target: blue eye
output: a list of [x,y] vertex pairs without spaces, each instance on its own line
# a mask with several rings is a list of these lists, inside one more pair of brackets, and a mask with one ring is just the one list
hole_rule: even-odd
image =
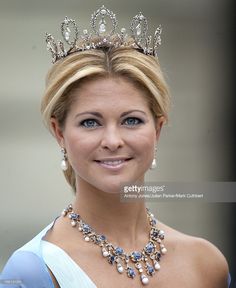
[[98,122],[96,120],[92,119],[87,119],[85,120],[84,120],[80,122],[80,126],[82,126],[86,128],[93,128],[99,126]]
[[143,123],[143,120],[140,119],[135,117],[128,117],[130,118],[126,118],[124,121],[124,124],[128,126],[135,126],[140,124]]

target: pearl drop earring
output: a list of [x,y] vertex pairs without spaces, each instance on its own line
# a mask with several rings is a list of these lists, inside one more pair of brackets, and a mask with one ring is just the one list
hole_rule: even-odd
[[152,170],[156,168],[157,166],[156,154],[157,152],[157,144],[155,147],[154,157],[150,168]]
[[63,157],[61,161],[61,168],[64,172],[65,171],[68,169],[68,165],[67,154],[65,148],[61,148],[61,151],[63,155]]

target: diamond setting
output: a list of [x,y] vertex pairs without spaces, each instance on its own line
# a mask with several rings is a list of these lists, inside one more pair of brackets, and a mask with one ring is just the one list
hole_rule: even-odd
[[91,32],[87,29],[82,29],[80,35],[79,29],[74,19],[70,19],[66,16],[61,25],[61,30],[62,36],[65,42],[70,47],[66,50],[63,43],[60,39],[57,44],[52,35],[46,32],[46,36],[47,49],[51,54],[53,63],[73,53],[93,49],[97,49],[113,47],[130,47],[144,54],[157,57],[157,52],[158,48],[161,44],[161,36],[162,30],[161,26],[158,26],[154,34],[153,41],[151,36],[147,36],[148,26],[147,19],[141,12],[131,19],[130,32],[129,38],[132,38],[133,42],[125,40],[128,38],[127,30],[123,27],[120,31],[120,33],[116,33],[116,29],[118,25],[118,22],[115,14],[103,5],[96,11],[92,14],[90,22]]

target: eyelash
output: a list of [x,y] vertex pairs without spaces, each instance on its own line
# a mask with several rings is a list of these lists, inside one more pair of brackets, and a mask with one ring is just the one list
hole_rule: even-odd
[[131,120],[135,121],[135,124],[131,124],[128,126],[136,126],[140,124],[143,124],[145,122],[141,119],[136,117],[129,117],[125,119],[124,118],[124,122],[128,120]]
[[[92,119],[93,118],[89,119],[86,119],[80,122],[79,125],[80,126],[84,127],[85,128],[92,129],[96,127],[101,126],[96,119]],[[132,124],[127,124],[127,126],[134,127],[138,125],[142,124],[145,122],[141,119],[136,117],[129,117],[125,119],[124,119],[123,123],[127,121],[128,120],[135,120],[132,122],[136,122]],[[96,125],[89,126],[85,123],[87,123],[90,122],[96,123]]]

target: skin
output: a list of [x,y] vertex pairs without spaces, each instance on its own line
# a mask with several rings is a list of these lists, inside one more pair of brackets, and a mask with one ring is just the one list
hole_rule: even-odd
[[[73,104],[66,119],[64,129],[60,128],[56,119],[52,118],[52,125],[57,140],[60,146],[65,148],[70,162],[75,172],[77,184],[75,200],[73,204],[74,210],[97,231],[101,231],[113,243],[121,247],[127,252],[142,250],[148,240],[149,229],[144,202],[132,202],[126,203],[120,202],[120,195],[121,183],[130,182],[143,183],[145,175],[151,164],[153,158],[155,145],[158,141],[161,129],[165,119],[161,117],[155,122],[146,100],[145,93],[124,78],[112,78],[97,79],[83,84],[76,93],[76,100]],[[166,235],[165,245],[169,251],[161,261],[161,270],[151,280],[148,287],[182,287],[227,288],[226,281],[228,270],[227,264],[222,254],[210,243],[202,239],[185,235],[159,222],[158,227],[164,230]],[[101,256],[96,245],[90,244],[83,240],[80,233],[70,225],[70,220],[66,217],[60,217],[48,232],[44,239],[62,248],[90,277],[97,287],[107,288],[111,286],[115,287],[143,287],[138,277],[132,280],[124,275],[119,275],[114,267],[108,264]],[[127,159],[121,165],[115,168],[98,161],[113,159]],[[60,287],[51,272],[56,287]]]

